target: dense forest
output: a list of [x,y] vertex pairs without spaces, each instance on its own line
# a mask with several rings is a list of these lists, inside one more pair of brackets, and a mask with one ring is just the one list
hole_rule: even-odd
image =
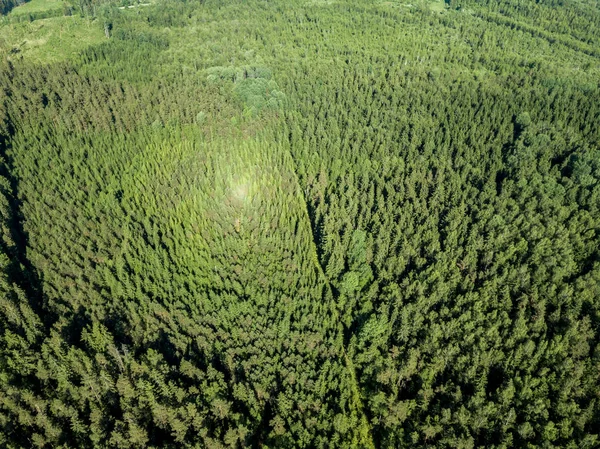
[[0,263],[0,448],[41,448],[589,448],[600,447],[600,5],[597,0],[391,0],[182,0],[114,1],[0,0]]

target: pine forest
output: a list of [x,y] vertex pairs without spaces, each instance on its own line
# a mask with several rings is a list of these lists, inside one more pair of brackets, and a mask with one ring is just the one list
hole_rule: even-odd
[[0,447],[61,449],[422,448],[600,448],[600,2],[596,0],[24,0],[0,0]]

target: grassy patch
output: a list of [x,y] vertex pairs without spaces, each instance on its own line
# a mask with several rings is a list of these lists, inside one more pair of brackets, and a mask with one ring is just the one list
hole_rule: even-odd
[[387,0],[381,2],[382,5],[398,7],[413,8],[420,8],[429,9],[430,11],[440,13],[446,10],[445,0],[397,0],[387,1]]
[[45,63],[66,60],[83,49],[90,45],[96,44],[106,39],[102,28],[99,24],[88,19],[74,16],[59,17],[37,20],[33,22],[17,23],[8,24],[0,27],[0,56],[14,59],[23,57],[35,61]]
[[429,5],[430,10],[434,12],[444,12],[446,8],[445,6],[445,2],[442,0],[435,0],[430,2],[429,1],[428,7]]
[[32,0],[19,6],[15,8],[10,12],[9,16],[15,16],[28,14],[38,12],[61,9],[63,7],[64,1],[62,0]]

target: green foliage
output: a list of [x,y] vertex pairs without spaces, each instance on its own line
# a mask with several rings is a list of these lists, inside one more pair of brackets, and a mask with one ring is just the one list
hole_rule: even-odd
[[81,16],[0,23],[3,61],[0,70],[0,447],[224,448],[593,447],[599,444],[600,324],[600,106],[598,45],[600,12],[594,2],[517,1],[386,2],[356,1],[228,2],[210,0],[144,5],[86,0],[74,5]]
[[279,86],[272,78],[272,73],[268,68],[259,66],[229,67],[217,67],[206,68],[207,80],[212,83],[225,82],[233,82],[233,94],[239,99],[244,106],[244,114],[253,117],[257,116],[261,111],[266,110],[276,111],[284,106],[286,99],[285,94],[279,90]]

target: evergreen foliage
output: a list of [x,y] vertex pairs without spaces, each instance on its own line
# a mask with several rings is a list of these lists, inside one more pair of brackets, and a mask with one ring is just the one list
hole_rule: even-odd
[[[0,313],[0,447],[85,448],[204,448],[595,447],[600,445],[600,45],[600,12],[595,1],[450,1],[434,4],[371,1],[162,1],[147,5],[88,0],[71,5],[103,39],[60,62],[42,62],[11,50],[13,43],[0,40]],[[0,24],[0,35],[13,24]]]

